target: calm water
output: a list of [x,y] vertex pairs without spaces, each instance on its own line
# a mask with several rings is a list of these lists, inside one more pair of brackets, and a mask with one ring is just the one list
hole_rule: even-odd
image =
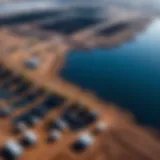
[[151,125],[160,128],[160,20],[155,20],[148,28],[145,32],[138,36],[135,41],[129,42],[123,45],[118,48],[107,50],[98,49],[90,51],[92,53],[77,51],[70,53],[67,59],[65,68],[62,70],[61,75],[66,79],[84,88],[92,91],[100,97],[107,101],[113,102],[121,106],[126,108],[131,111],[136,115],[139,122]]

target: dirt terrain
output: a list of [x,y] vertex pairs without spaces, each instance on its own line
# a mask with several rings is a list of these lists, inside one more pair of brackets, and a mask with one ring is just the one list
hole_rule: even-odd
[[[1,108],[10,108],[17,101],[29,96],[30,94],[35,92],[38,93],[38,97],[32,102],[19,108],[15,108],[8,117],[0,118],[0,150],[2,151],[7,140],[13,139],[18,143],[20,143],[26,131],[30,130],[38,135],[39,139],[36,145],[29,148],[24,148],[24,153],[18,158],[21,160],[92,160],[160,160],[160,148],[159,133],[151,129],[146,129],[140,126],[137,123],[133,115],[125,111],[120,110],[119,107],[99,99],[93,93],[83,90],[78,86],[76,86],[66,81],[59,76],[59,72],[63,66],[66,57],[71,49],[90,49],[96,47],[114,47],[123,43],[135,37],[140,32],[146,28],[151,18],[132,16],[130,18],[123,13],[124,17],[121,19],[115,18],[115,21],[106,22],[83,29],[68,35],[53,30],[49,32],[41,29],[38,23],[26,24],[20,26],[4,27],[0,29],[0,38],[1,46],[0,63],[2,71],[0,81],[0,87],[3,87],[8,80],[12,80],[6,91],[13,93],[24,84],[28,81],[30,89],[12,97],[7,99],[0,99]],[[48,144],[46,140],[49,133],[46,127],[50,122],[60,117],[60,116],[65,110],[74,106],[75,105],[90,112],[98,114],[98,119],[92,124],[76,132],[68,128],[64,129],[62,132],[62,138],[58,141]],[[54,97],[58,97],[63,99],[62,103],[52,110],[39,123],[32,127],[28,127],[24,132],[16,134],[12,131],[16,128],[13,123],[14,118],[20,116],[33,109],[47,99],[51,95]],[[83,152],[78,153],[73,150],[72,146],[79,136],[85,133],[91,134],[95,141],[92,145]],[[26,67],[25,62],[36,57],[40,62],[39,66],[33,70]],[[96,128],[101,121],[105,125],[105,129],[100,132],[97,132]],[[129,22],[129,27],[116,31],[122,21],[128,24]],[[18,77],[21,80],[16,83],[13,79]],[[2,152],[0,155],[0,160],[4,160]],[[106,35],[101,34],[102,29],[106,34]],[[83,120],[84,115],[80,116]],[[47,39],[42,37],[46,35]]]

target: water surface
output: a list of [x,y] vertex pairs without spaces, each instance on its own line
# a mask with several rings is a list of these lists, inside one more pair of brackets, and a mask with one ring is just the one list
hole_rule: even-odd
[[114,102],[122,107],[126,108],[136,115],[137,119],[142,123],[156,127],[160,128],[160,20],[156,19],[148,28],[148,29],[137,37],[135,41],[129,42],[123,45],[118,48],[110,49],[97,49],[90,51],[75,51],[71,52],[67,58],[65,67],[62,69],[61,74],[65,79],[78,85],[85,89],[88,89],[92,91],[98,96],[104,100]]

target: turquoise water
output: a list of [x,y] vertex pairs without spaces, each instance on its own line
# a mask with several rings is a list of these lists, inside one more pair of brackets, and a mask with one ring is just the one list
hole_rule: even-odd
[[91,90],[98,96],[104,100],[114,102],[122,107],[126,108],[130,111],[135,114],[139,122],[149,125],[160,128],[160,20],[157,19],[142,33],[133,41],[125,44],[117,48],[113,49],[97,49],[90,51],[74,51],[70,53],[67,59],[66,64],[64,68],[61,72],[61,76],[70,81],[80,86],[85,89]]

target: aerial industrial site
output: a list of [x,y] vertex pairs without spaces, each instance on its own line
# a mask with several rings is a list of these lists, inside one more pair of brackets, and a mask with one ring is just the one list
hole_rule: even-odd
[[[33,12],[17,13],[14,15],[0,16],[0,86],[1,90],[0,97],[0,160],[66,160],[104,160],[108,159],[112,160],[122,160],[113,151],[125,150],[130,146],[129,150],[135,147],[134,154],[127,154],[125,158],[130,157],[137,159],[138,154],[142,158],[149,155],[148,160],[155,160],[159,155],[160,145],[156,131],[139,126],[134,116],[128,111],[121,109],[113,102],[103,100],[97,96],[90,90],[85,89],[65,79],[61,76],[61,72],[65,66],[67,55],[74,50],[90,51],[96,48],[101,48],[110,49],[121,46],[126,42],[131,42],[143,31],[147,29],[148,24],[152,21],[152,17],[147,16],[143,14],[118,8],[114,8],[115,12],[112,12],[113,6],[104,11],[98,7],[66,7],[47,10]],[[133,129],[139,145],[132,144],[136,140],[129,134]],[[150,157],[149,153],[149,147],[154,147]],[[141,147],[141,143],[147,145],[146,149]],[[125,133],[124,138],[121,133]],[[105,145],[102,141],[106,141]]]

